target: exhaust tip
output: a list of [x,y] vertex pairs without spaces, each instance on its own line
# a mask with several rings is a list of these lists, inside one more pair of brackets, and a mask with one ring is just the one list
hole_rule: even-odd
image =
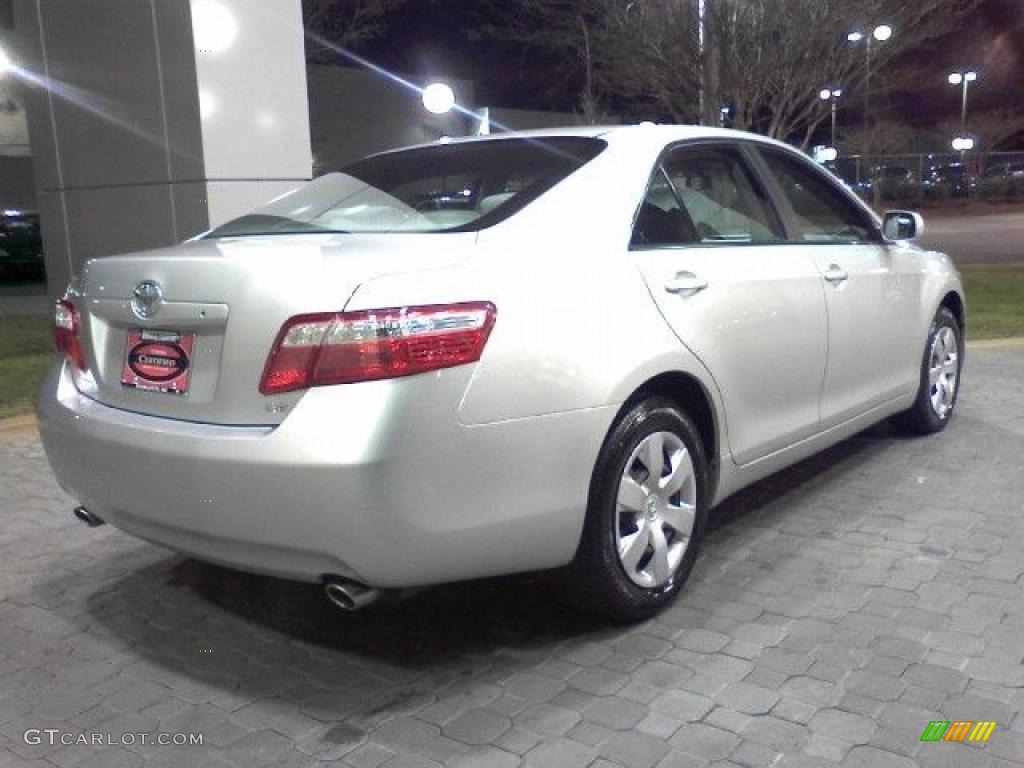
[[357,583],[339,578],[328,577],[325,581],[324,588],[325,594],[329,601],[337,607],[347,612],[355,611],[377,601],[381,595],[380,591]]
[[355,605],[348,593],[339,583],[330,582],[325,585],[325,593],[329,601],[339,608],[346,611],[355,611]]
[[83,506],[74,507],[73,514],[78,520],[93,528],[101,526],[106,522]]

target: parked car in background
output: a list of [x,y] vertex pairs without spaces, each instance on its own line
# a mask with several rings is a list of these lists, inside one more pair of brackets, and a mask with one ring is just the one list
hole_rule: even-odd
[[976,185],[977,179],[969,171],[966,165],[962,163],[951,163],[947,164],[932,166],[926,170],[922,182],[925,187],[944,187],[952,197],[967,197]]
[[999,162],[989,166],[986,170],[984,176],[987,178],[1024,178],[1024,160],[1018,160],[1016,161],[1007,161]]
[[[898,192],[900,187],[915,184],[915,174],[904,166],[891,164],[879,165],[869,169],[865,169],[864,174],[858,179],[855,173],[856,168],[845,167],[845,174],[840,174],[836,164],[825,164],[827,169],[842,176],[845,185],[864,199],[871,199],[876,185],[880,187],[883,198],[889,197],[891,193]],[[903,195],[892,194],[898,197]]]
[[914,181],[914,173],[906,167],[901,165],[879,165],[874,171],[873,178],[880,180],[888,180],[902,182],[910,182]]
[[890,416],[906,431],[934,434],[948,425],[956,405],[964,345],[965,296],[949,257],[910,244],[924,231],[920,215],[899,211],[880,219],[831,175],[791,147],[754,135],[721,129],[649,125],[616,128],[584,127],[471,139],[394,151],[364,159],[180,246],[89,261],[56,307],[55,332],[60,355],[42,389],[38,409],[43,446],[62,486],[81,503],[77,517],[93,525],[107,521],[137,536],[215,563],[323,584],[330,600],[350,610],[375,600],[382,591],[553,568],[580,604],[621,621],[647,618],[674,600],[694,564],[712,508],[740,489]]
[[11,209],[0,211],[0,280],[19,281],[37,281],[45,278],[45,273],[39,217],[37,213]]

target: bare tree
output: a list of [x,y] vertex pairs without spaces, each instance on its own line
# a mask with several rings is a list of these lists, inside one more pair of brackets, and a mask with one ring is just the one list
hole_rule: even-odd
[[[861,95],[869,86],[874,100],[906,83],[907,74],[897,72],[892,62],[951,30],[979,0],[763,0],[707,0],[702,36],[694,0],[508,0],[506,6],[514,9],[515,22],[497,33],[528,44],[577,52],[576,61],[586,70],[584,102],[597,99],[633,115],[684,122],[716,122],[720,107],[728,105],[735,126],[807,144],[830,110],[817,94],[824,87],[842,85],[848,97]],[[890,40],[872,45],[870,66],[864,42],[854,45],[847,40],[847,32],[859,29],[868,33],[883,20],[896,30]]]
[[916,132],[909,124],[896,120],[882,119],[871,123],[866,128],[862,125],[853,126],[843,132],[842,145],[848,152],[863,155],[908,153],[913,150],[913,143],[916,137]]
[[302,0],[304,23],[308,36],[312,38],[312,45],[307,45],[307,59],[318,62],[337,60],[324,43],[347,49],[356,49],[362,44],[376,37],[381,33],[386,15],[403,4],[407,0]]
[[[1024,113],[1012,108],[1002,108],[971,114],[968,125],[968,133],[976,137],[979,150],[985,154],[998,151],[1019,133],[1024,132]],[[939,122],[936,127],[935,136],[942,146],[949,147],[952,138],[961,134],[962,130],[959,118],[948,118]]]
[[599,122],[607,113],[595,77],[595,58],[604,42],[596,37],[602,29],[602,10],[587,0],[481,0],[478,15],[490,19],[475,30],[474,36],[498,39],[522,45],[527,54],[533,50],[556,53],[568,64],[569,70],[555,73],[556,88],[563,88],[567,79],[579,84],[578,107],[586,122]]

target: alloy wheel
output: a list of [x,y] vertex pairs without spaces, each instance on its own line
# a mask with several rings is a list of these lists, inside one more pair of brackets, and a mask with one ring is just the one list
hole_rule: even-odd
[[953,329],[944,325],[937,332],[932,342],[929,357],[929,390],[931,405],[936,416],[941,420],[946,419],[954,404],[959,370],[958,343]]

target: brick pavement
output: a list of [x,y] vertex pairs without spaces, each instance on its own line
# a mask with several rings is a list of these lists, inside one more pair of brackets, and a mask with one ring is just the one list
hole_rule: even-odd
[[[0,440],[0,766],[325,766],[423,768],[441,765],[624,768],[957,766],[1024,767],[1024,347],[972,349],[958,418],[944,436],[903,440],[882,425],[727,501],[681,600],[656,620],[629,628],[609,627],[561,607],[540,578],[513,578],[433,590],[397,605],[348,616],[329,606],[319,588],[236,573],[181,558],[107,527],[90,530],[71,520],[71,501],[56,488],[36,440],[23,438]],[[76,733],[203,733],[203,747],[27,745],[24,730],[48,726]],[[993,735],[985,746],[918,741],[928,721],[997,720]]]

